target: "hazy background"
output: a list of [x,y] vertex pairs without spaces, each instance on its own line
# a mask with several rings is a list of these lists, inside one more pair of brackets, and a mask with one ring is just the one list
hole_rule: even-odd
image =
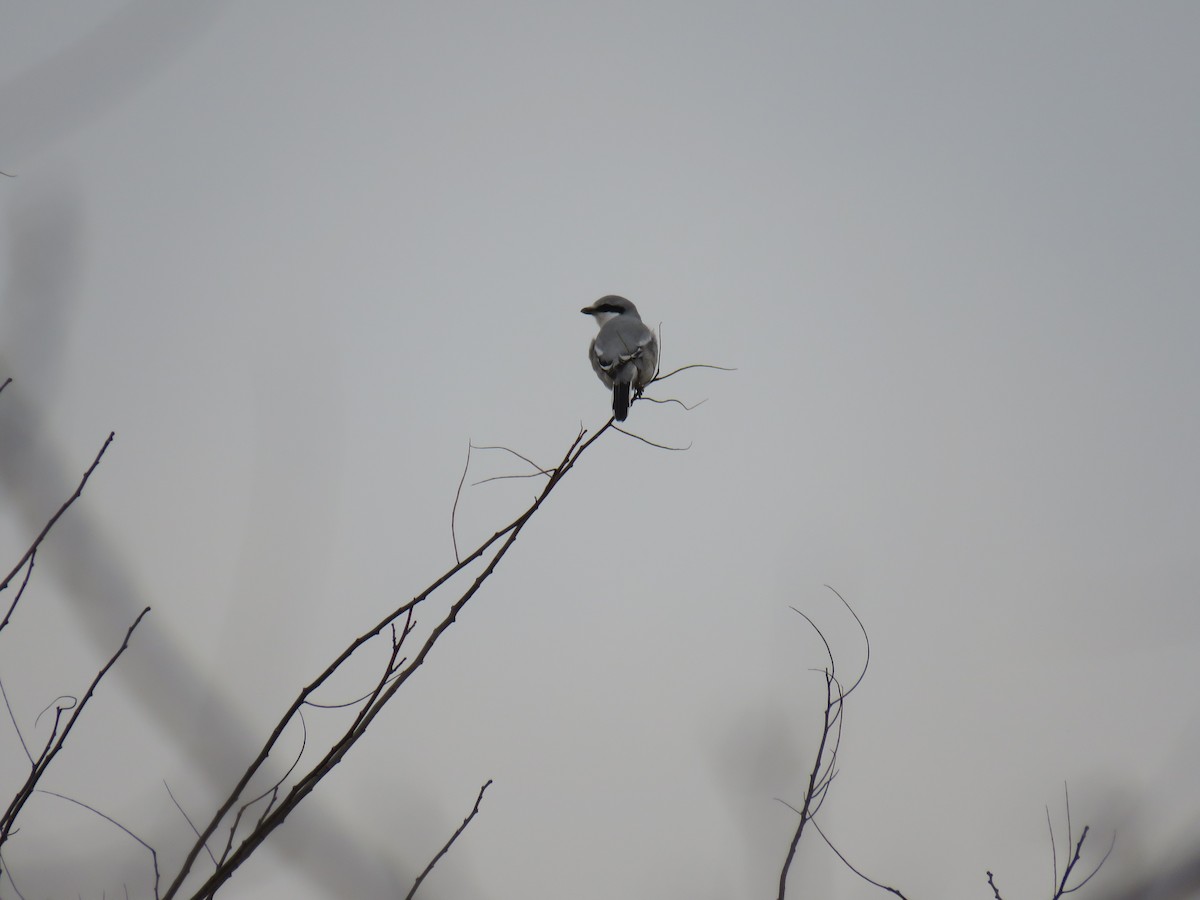
[[[41,745],[54,696],[80,692],[144,604],[154,609],[43,784],[107,812],[157,846],[167,873],[191,837],[162,780],[195,820],[206,818],[290,699],[350,640],[452,563],[449,511],[469,442],[507,445],[549,466],[579,429],[603,424],[609,401],[584,358],[595,324],[577,310],[609,291],[628,295],[662,332],[664,362],[737,366],[679,375],[654,391],[703,407],[635,405],[629,427],[684,454],[606,434],[526,530],[508,559],[368,736],[222,895],[260,898],[399,897],[494,777],[479,817],[421,890],[425,898],[771,897],[795,817],[777,798],[799,803],[820,720],[822,648],[790,605],[823,624],[846,672],[862,663],[862,643],[826,583],[851,601],[872,635],[872,671],[848,707],[841,765],[821,822],[854,864],[914,897],[989,897],[988,868],[1007,897],[1050,896],[1049,804],[1064,853],[1063,781],[1070,782],[1073,825],[1093,824],[1086,864],[1120,831],[1104,885],[1174,858],[1200,841],[1200,477],[1200,176],[1200,7],[1187,3],[606,3],[127,4],[91,1],[0,5],[0,171],[0,327],[0,417],[4,562],[13,564],[113,429],[118,437],[83,499],[46,543],[22,608],[0,639],[0,673],[28,741]],[[25,896],[149,896],[148,855],[126,836],[77,806],[36,797],[4,857]],[[468,489],[458,509],[460,546],[486,538],[533,497],[535,482],[503,481]],[[795,895],[852,900],[880,895],[846,870],[812,833],[796,866]],[[25,774],[23,753],[8,723],[0,728],[0,764],[12,789]],[[475,455],[471,480],[523,470],[513,457]]]

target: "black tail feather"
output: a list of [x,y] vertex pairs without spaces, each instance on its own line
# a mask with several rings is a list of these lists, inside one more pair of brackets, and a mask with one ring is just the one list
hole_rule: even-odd
[[626,420],[630,402],[630,387],[629,383],[616,382],[613,388],[613,408],[614,416],[617,421],[624,421]]

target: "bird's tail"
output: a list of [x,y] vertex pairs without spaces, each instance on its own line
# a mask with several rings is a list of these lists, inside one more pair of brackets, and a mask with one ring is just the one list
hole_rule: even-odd
[[617,421],[624,421],[626,420],[630,402],[630,384],[627,382],[615,382],[613,388],[613,408],[614,416]]

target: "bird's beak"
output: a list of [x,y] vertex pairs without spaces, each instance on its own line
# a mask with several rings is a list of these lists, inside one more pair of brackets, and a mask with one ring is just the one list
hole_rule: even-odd
[[583,314],[592,314],[593,312],[592,307],[585,307],[579,311]]

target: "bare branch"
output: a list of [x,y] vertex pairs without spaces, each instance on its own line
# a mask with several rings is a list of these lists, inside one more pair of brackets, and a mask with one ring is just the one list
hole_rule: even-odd
[[994,900],[1003,900],[998,888],[995,883],[993,874],[990,870],[986,872],[989,886],[992,888],[994,895]]
[[[28,555],[28,563],[26,568],[25,575],[13,601],[0,624],[0,632],[7,625],[16,607],[20,601],[25,591],[30,579],[36,560],[37,551],[35,547],[32,552]],[[7,588],[6,583],[0,590]]]
[[[1085,825],[1074,847],[1073,853],[1059,877],[1057,846],[1050,809],[1046,806],[1046,819],[1051,846],[1053,879],[1051,888],[1052,892],[1052,900],[1060,900],[1064,896],[1078,890],[1091,881],[1107,861],[1115,846],[1116,836],[1115,831],[1105,853],[1093,869],[1073,886],[1069,885],[1070,878],[1080,861],[1083,845],[1090,831],[1090,826]],[[1067,824],[1068,840],[1067,847],[1070,848],[1073,837],[1073,826],[1070,807],[1069,789],[1064,782],[1064,801]],[[997,898],[1001,897],[995,885],[993,872],[987,871],[988,880]]]
[[826,744],[830,735],[830,718],[836,701],[832,693],[833,679],[830,673],[826,674],[826,702],[820,740],[810,773],[798,824],[790,842],[780,874],[777,900],[785,900],[788,875],[798,846],[806,825],[811,819],[811,808],[814,798],[814,791],[820,771],[824,764],[824,756]]
[[[870,663],[870,643],[865,627],[858,615],[841,594],[827,585],[851,614],[863,635],[866,646],[866,655],[863,667],[849,688],[845,688],[836,673],[836,659],[828,640],[813,618],[795,607],[790,608],[806,621],[822,641],[829,665],[821,671],[825,680],[826,700],[819,743],[809,774],[808,783],[801,808],[798,812],[800,820],[792,837],[780,875],[778,900],[784,900],[788,875],[806,824],[811,821],[815,824],[814,817],[828,797],[830,788],[838,773],[837,761],[844,730],[845,700],[862,682]],[[847,863],[851,870],[873,884],[901,896],[900,892],[867,878]],[[847,861],[826,838],[826,842],[842,860]]]
[[82,714],[100,682],[127,648],[132,634],[151,608],[147,607],[137,617],[127,631],[121,645],[95,677],[85,694],[74,708],[61,733],[58,733],[58,724],[63,708],[56,710],[55,724],[49,741],[37,760],[25,783],[11,802],[0,820],[0,847],[7,841],[17,817],[36,787],[39,780],[62,748],[74,725]]
[[[0,584],[0,591],[5,590],[19,571],[29,562],[48,533],[70,506],[80,497],[85,486],[91,475],[98,466],[105,452],[115,437],[115,432],[111,432],[93,461],[82,477],[74,493],[64,502],[47,523],[18,563],[4,580]],[[7,625],[16,602],[0,624],[0,631]]]
[[[612,426],[611,420],[585,440],[587,433],[582,427],[535,500],[521,515],[482,543],[475,551],[463,558],[409,602],[392,611],[372,629],[356,638],[312,683],[305,687],[285,712],[259,752],[201,832],[164,895],[167,900],[179,894],[203,846],[242,797],[251,779],[262,767],[289,722],[312,695],[358,648],[411,611],[469,564],[491,552],[482,571],[451,606],[426,637],[412,660],[383,676],[355,720],[314,765],[293,784],[274,809],[255,826],[192,895],[196,898],[209,898],[346,755],[393,696],[424,663],[432,649],[512,547],[523,528],[586,450]],[[398,655],[400,643],[393,641],[393,666]]]
[[486,790],[493,782],[492,778],[487,780],[480,789],[473,808],[449,839],[418,876],[409,892],[406,896],[406,900],[412,900],[421,884],[440,860],[449,850],[453,844],[479,812],[481,801]]
[[[1063,890],[1063,894],[1073,893],[1078,890],[1091,881],[1094,876],[1098,873],[1110,856],[1114,848],[1117,835],[1114,830],[1110,844],[1103,856],[1089,874],[1074,886]],[[1077,846],[1076,859],[1078,859],[1078,848]],[[1080,847],[1082,844],[1082,838],[1081,836]]]

